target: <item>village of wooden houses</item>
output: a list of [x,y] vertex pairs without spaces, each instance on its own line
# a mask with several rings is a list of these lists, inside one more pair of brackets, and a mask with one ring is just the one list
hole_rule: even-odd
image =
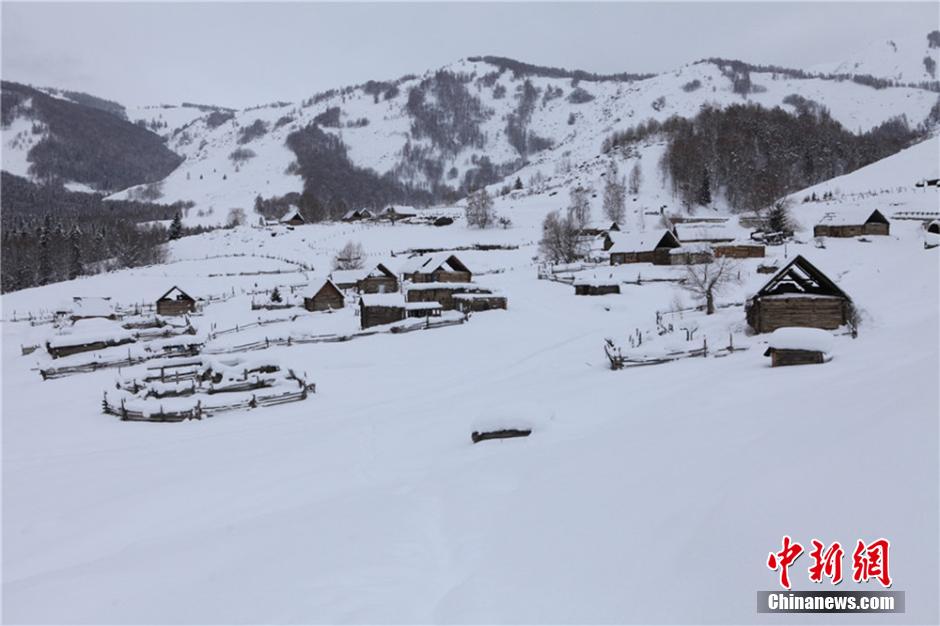
[[[442,347],[420,358],[433,369],[463,368],[469,357],[465,342],[480,343],[473,358],[496,365],[511,336],[525,336],[533,355],[574,330],[593,375],[611,385],[631,385],[628,370],[611,379],[604,371],[658,365],[667,377],[670,362],[693,359],[706,368],[721,365],[717,357],[745,361],[771,384],[778,366],[823,365],[851,357],[855,340],[883,327],[870,303],[884,288],[887,261],[899,249],[905,274],[935,270],[938,239],[937,186],[909,183],[887,194],[848,195],[836,201],[797,204],[792,232],[773,232],[759,217],[634,206],[623,223],[604,221],[594,214],[578,233],[581,258],[569,263],[550,262],[539,243],[539,226],[546,212],[564,207],[557,192],[518,190],[497,197],[497,212],[511,217],[511,227],[482,230],[464,224],[463,208],[351,210],[337,223],[310,224],[295,206],[280,218],[178,240],[169,263],[83,279],[6,298],[6,327],[18,328],[16,367],[52,387],[60,379],[95,380],[100,387],[95,403],[103,413],[127,421],[178,422],[305,401],[314,417],[317,397],[334,391],[317,379],[326,364],[353,346],[408,355],[417,334]],[[488,431],[473,430],[473,441],[531,435],[532,414],[498,420]],[[458,335],[477,325],[482,329],[465,340]],[[551,354],[535,357],[554,367]]]

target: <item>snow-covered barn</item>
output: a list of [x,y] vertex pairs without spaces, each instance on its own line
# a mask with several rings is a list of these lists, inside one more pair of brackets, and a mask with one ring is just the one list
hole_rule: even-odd
[[832,336],[826,331],[814,328],[805,328],[786,327],[775,330],[768,339],[768,347],[763,356],[771,357],[771,367],[811,364],[819,364],[827,362],[832,359],[831,352]]
[[888,220],[879,210],[875,209],[866,217],[865,213],[860,213],[856,211],[827,212],[814,228],[814,237],[852,237],[866,235],[890,235],[890,224]]
[[344,295],[340,288],[331,280],[327,279],[312,297],[304,297],[304,308],[309,311],[322,311],[339,309],[344,307]]
[[647,263],[670,264],[668,251],[673,248],[679,248],[681,244],[672,231],[664,229],[655,231],[636,233],[607,233],[612,245],[608,249],[611,265],[649,262]]
[[278,221],[282,224],[292,226],[297,226],[305,224],[306,221],[299,209],[292,205]]
[[748,324],[758,333],[771,332],[783,327],[806,327],[833,330],[849,322],[852,316],[853,306],[850,297],[822,272],[802,256],[798,255],[778,272],[755,294],[746,302],[746,316]]
[[183,315],[194,311],[196,307],[196,300],[177,286],[173,287],[156,300],[156,314],[167,316]]

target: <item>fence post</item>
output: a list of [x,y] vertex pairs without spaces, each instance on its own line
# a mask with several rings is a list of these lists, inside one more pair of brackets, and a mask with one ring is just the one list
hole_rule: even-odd
[[703,357],[707,357],[708,352],[707,347],[707,337],[703,337]]

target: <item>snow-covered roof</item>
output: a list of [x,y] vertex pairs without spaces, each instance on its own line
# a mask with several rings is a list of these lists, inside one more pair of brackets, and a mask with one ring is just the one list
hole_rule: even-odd
[[830,352],[833,344],[833,336],[827,331],[815,328],[793,327],[783,327],[775,330],[768,337],[768,345],[771,349],[788,350],[798,350],[817,351],[825,353]]
[[441,252],[432,254],[420,256],[409,259],[402,265],[401,272],[405,274],[422,273],[431,273],[440,270],[445,265],[454,271],[463,271],[470,272],[469,268],[464,264],[452,252]]
[[591,277],[579,277],[573,282],[574,286],[592,286],[596,287],[607,286],[617,286],[621,282],[610,276],[606,277],[589,276]]
[[339,270],[335,270],[330,274],[330,278],[337,284],[352,284],[357,282],[366,276],[367,270],[360,268],[361,269]]
[[88,344],[103,341],[118,341],[133,338],[133,334],[118,323],[107,319],[96,318],[78,320],[58,333],[49,338],[48,343],[50,347],[59,347]]
[[289,221],[297,217],[303,221],[304,219],[298,208],[295,206],[290,206],[283,216],[280,218],[280,222],[284,223]]
[[360,296],[361,303],[365,306],[400,308],[405,308],[406,303],[402,294],[398,293],[392,293],[388,294],[364,294]]
[[871,222],[876,223],[888,223],[887,219],[880,211],[876,209],[872,211],[862,208],[846,208],[841,209],[837,212],[828,212],[820,219],[819,224],[824,225],[858,225]]
[[158,300],[193,300],[193,298],[179,287],[174,285],[173,287],[161,296]]
[[439,309],[443,306],[439,302],[433,301],[428,302],[410,302],[405,304],[406,310],[430,310]]
[[669,254],[705,253],[711,253],[712,249],[711,245],[707,243],[702,242],[700,243],[696,243],[682,244],[681,246],[668,250]]
[[666,247],[676,247],[680,245],[671,231],[664,229],[646,232],[620,232],[614,231],[607,233],[613,243],[608,252],[613,253],[625,253],[651,251],[662,245]]
[[114,314],[114,307],[109,297],[74,297],[71,308],[73,316],[84,317],[108,317]]
[[680,242],[717,241],[733,241],[738,235],[738,231],[726,223],[713,224],[711,223],[680,223],[675,225],[675,231]]
[[436,290],[469,290],[486,291],[486,289],[475,283],[451,282],[429,282],[425,283],[413,283],[407,286],[407,291]]

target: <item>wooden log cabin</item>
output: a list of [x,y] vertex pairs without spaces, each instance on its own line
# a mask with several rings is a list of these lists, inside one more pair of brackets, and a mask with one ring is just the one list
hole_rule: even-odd
[[835,213],[831,212],[826,214],[814,228],[814,237],[850,237],[874,235],[888,236],[890,232],[890,225],[888,220],[877,208],[865,218],[863,214],[853,211]]
[[770,332],[783,327],[807,327],[832,330],[850,322],[853,309],[852,300],[836,284],[801,255],[796,257],[776,274],[755,294],[746,302],[746,320],[753,330],[758,333]]
[[406,316],[406,304],[402,294],[363,294],[359,300],[361,329],[365,329],[375,326],[389,324],[404,320]]
[[177,286],[173,286],[156,301],[156,311],[157,315],[166,316],[173,316],[184,315],[196,311],[196,300]]
[[70,326],[49,338],[46,343],[47,352],[55,359],[79,353],[99,350],[135,342],[136,339],[133,334],[116,322],[102,318],[97,319],[87,318],[76,321]]
[[417,283],[442,283],[446,282],[463,283],[469,283],[472,279],[472,274],[469,268],[454,254],[445,252],[412,258],[401,268],[405,279]]
[[669,265],[692,265],[710,263],[713,259],[712,249],[710,245],[701,243],[689,244],[684,243],[680,247],[668,249],[666,258]]
[[608,249],[611,265],[635,263],[653,263],[666,265],[670,264],[669,249],[678,248],[682,245],[673,232],[664,229],[645,233],[608,233],[611,243]]
[[291,206],[279,221],[282,224],[290,226],[297,226],[305,224],[306,221],[299,209],[295,206]]
[[336,310],[344,307],[344,295],[340,288],[331,280],[327,279],[312,297],[304,297],[304,308],[309,311],[321,311]]

